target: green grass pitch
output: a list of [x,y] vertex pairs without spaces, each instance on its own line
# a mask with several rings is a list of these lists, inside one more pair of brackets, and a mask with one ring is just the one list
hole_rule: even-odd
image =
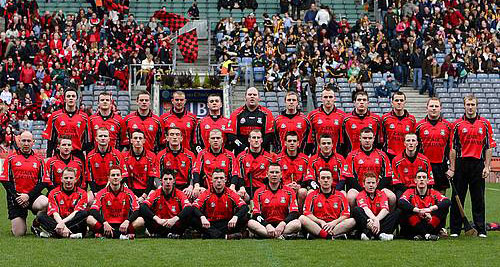
[[[271,240],[166,240],[141,238],[134,240],[103,240],[90,238],[82,240],[63,240],[35,238],[31,233],[22,238],[14,238],[10,233],[10,223],[6,217],[5,190],[0,190],[0,266],[161,266],[310,266],[393,266],[500,266],[500,232],[490,232],[487,240],[462,236],[457,239],[434,242],[396,240],[392,242],[373,241],[369,242],[355,241],[295,240],[291,241]],[[500,184],[487,184],[486,201],[487,222],[500,221]],[[466,209],[470,218],[470,202],[466,202]],[[32,217],[28,219],[30,226]]]

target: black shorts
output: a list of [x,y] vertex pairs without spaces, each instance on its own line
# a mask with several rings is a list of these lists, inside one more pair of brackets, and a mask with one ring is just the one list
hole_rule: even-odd
[[146,189],[131,189],[132,191],[135,195],[135,196],[139,198],[140,197],[145,193],[146,193]]
[[28,211],[30,210],[35,214],[31,208],[36,198],[32,199],[30,197],[29,202],[28,208],[24,208],[19,205],[16,200],[16,197],[13,196],[15,195],[7,194],[7,199],[8,217],[9,221],[19,217],[20,218],[26,219],[28,215]]
[[447,163],[431,163],[433,178],[434,176],[434,181],[435,183],[433,187],[434,189],[439,191],[448,189],[450,187],[448,177],[447,179],[446,172],[448,171],[448,167]]

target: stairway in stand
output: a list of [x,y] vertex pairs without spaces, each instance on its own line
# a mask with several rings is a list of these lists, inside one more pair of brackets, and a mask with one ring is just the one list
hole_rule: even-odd
[[406,108],[410,114],[414,115],[417,121],[417,122],[425,117],[427,113],[426,109],[426,105],[427,101],[429,98],[427,94],[421,95],[419,94],[418,90],[414,90],[413,87],[401,87],[400,91],[404,92],[406,95],[407,99]]

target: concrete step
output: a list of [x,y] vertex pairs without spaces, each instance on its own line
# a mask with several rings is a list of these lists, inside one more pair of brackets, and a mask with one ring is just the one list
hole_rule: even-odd
[[421,95],[415,90],[411,87],[404,87],[400,90],[405,93],[407,97],[407,101],[406,108],[410,114],[414,115],[417,121],[423,119],[427,113],[426,112],[426,106],[428,98],[428,96],[426,95]]

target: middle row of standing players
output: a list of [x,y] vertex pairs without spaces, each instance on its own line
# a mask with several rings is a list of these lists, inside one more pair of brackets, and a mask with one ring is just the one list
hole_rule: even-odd
[[[123,118],[111,112],[112,95],[105,93],[100,93],[97,113],[89,117],[87,127],[81,127],[86,118],[81,115],[82,122],[70,122],[76,118],[74,108],[77,98],[76,92],[70,90],[65,93],[65,106],[61,112],[69,115],[66,124],[63,116],[51,116],[45,135],[49,140],[48,157],[58,148],[58,154],[49,159],[46,164],[44,181],[52,187],[60,184],[61,170],[68,166],[67,153],[80,167],[81,186],[90,186],[89,202],[93,202],[93,195],[107,185],[110,167],[117,165],[121,166],[129,188],[135,193],[141,202],[147,197],[147,193],[155,187],[153,180],[168,169],[175,171],[176,187],[182,190],[191,199],[196,199],[202,191],[211,186],[211,175],[215,169],[223,169],[226,173],[228,185],[248,202],[256,190],[266,182],[268,165],[276,161],[283,170],[282,183],[296,190],[299,207],[304,203],[308,190],[317,188],[320,169],[329,169],[333,171],[334,185],[338,190],[346,190],[350,205],[355,205],[356,194],[362,190],[365,173],[375,173],[380,180],[379,188],[384,190],[392,207],[407,187],[414,187],[414,178],[418,170],[426,170],[435,189],[445,191],[448,186],[446,176],[448,151],[451,126],[446,120],[440,118],[440,99],[430,99],[428,103],[428,116],[417,124],[415,118],[405,110],[406,96],[400,92],[394,94],[392,98],[393,110],[381,117],[369,111],[367,92],[358,92],[354,97],[354,109],[349,114],[335,107],[335,91],[325,89],[321,96],[323,105],[306,116],[298,108],[298,95],[293,92],[287,93],[285,99],[286,109],[275,119],[269,110],[259,104],[259,91],[255,88],[249,88],[246,92],[246,104],[232,112],[229,120],[221,115],[222,102],[220,96],[212,95],[208,97],[209,114],[200,120],[186,109],[186,95],[180,91],[173,93],[171,110],[160,117],[152,113],[150,95],[145,90],[137,96],[138,110]],[[70,124],[81,124],[73,130],[66,129]],[[432,173],[431,169],[437,169],[440,173]],[[84,150],[90,150],[85,157]]]

